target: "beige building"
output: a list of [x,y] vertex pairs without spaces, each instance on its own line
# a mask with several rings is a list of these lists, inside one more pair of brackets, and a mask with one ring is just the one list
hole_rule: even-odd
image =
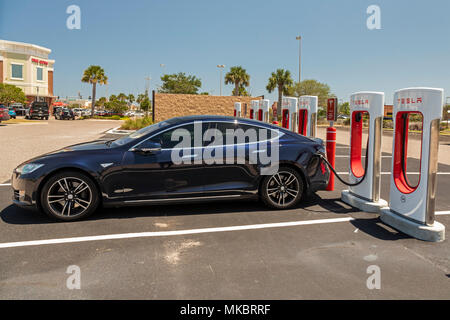
[[50,49],[42,47],[37,45],[12,41],[0,40],[0,83],[11,84],[21,88],[27,97],[27,101],[30,103],[34,101],[46,101],[50,104],[54,101],[53,84],[54,60],[49,59]]

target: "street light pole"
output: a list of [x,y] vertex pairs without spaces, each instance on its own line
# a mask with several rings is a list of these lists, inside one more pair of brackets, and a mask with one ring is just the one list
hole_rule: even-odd
[[299,40],[299,77],[298,75],[299,79],[299,84],[301,81],[301,38],[302,40],[301,36],[297,36],[296,39],[297,40]]
[[222,96],[222,71],[225,66],[226,65],[217,65],[217,66],[220,70],[220,96]]

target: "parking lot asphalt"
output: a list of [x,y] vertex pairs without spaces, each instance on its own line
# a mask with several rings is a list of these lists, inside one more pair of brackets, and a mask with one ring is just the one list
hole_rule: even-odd
[[[450,299],[450,242],[430,243],[417,240],[396,231],[382,223],[377,214],[362,213],[340,201],[340,192],[345,187],[338,181],[333,192],[321,191],[304,200],[298,208],[282,211],[269,210],[258,202],[220,202],[200,204],[135,207],[103,209],[85,221],[70,223],[55,222],[38,213],[14,207],[11,203],[12,192],[9,186],[0,186],[0,299],[246,299]],[[435,218],[450,229],[450,199],[447,195],[450,185],[450,165],[439,164],[436,210],[440,213]],[[386,201],[389,197],[390,154],[383,152],[381,197]],[[81,289],[67,289],[66,282],[71,275],[66,272],[71,265],[79,266]],[[348,147],[338,144],[336,166],[338,172],[347,172]],[[366,282],[371,275],[367,269],[374,265],[379,267],[381,278],[381,289],[368,289]],[[60,239],[51,244],[36,244],[29,246],[21,241]],[[420,164],[418,160],[410,159],[407,164],[409,172],[417,172]],[[1,247],[13,243],[18,246]],[[105,239],[95,238],[104,235]]]

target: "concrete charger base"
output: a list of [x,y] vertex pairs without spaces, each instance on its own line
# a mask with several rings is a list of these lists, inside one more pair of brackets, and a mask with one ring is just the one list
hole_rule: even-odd
[[362,199],[354,195],[348,190],[343,190],[341,193],[341,200],[346,203],[361,210],[362,211],[372,213],[379,213],[382,207],[387,207],[388,203],[385,200],[381,199],[377,202],[367,201],[369,200]]
[[391,211],[389,207],[381,208],[380,216],[381,220],[386,224],[404,233],[420,240],[432,242],[440,242],[445,240],[445,226],[437,221],[431,226],[421,224],[407,219]]

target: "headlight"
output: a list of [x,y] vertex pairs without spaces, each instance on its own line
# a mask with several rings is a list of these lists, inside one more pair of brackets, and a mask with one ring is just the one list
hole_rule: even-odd
[[27,174],[32,172],[44,166],[44,164],[30,163],[28,164],[22,165],[15,169],[16,172],[20,174]]

